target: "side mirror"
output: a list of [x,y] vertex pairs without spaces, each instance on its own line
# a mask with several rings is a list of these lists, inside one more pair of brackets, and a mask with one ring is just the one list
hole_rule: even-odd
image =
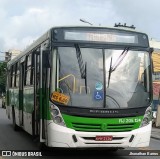
[[154,50],[155,49],[151,47],[149,50],[150,53],[152,54]]
[[50,68],[51,64],[50,59],[50,51],[49,50],[45,50],[44,49],[42,58],[43,62],[43,67],[48,68]]

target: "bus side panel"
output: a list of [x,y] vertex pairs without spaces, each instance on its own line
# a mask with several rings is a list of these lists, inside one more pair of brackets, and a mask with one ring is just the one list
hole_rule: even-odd
[[8,109],[7,107],[8,118],[12,119],[12,107],[14,107],[15,115],[15,120],[17,125],[20,125],[19,120],[19,89],[15,88],[11,88],[13,89],[9,89],[8,94],[8,100],[7,98],[8,102]]
[[10,112],[10,90],[8,88],[6,96],[7,98],[6,108],[6,112],[8,119],[11,119]]
[[45,100],[46,106],[45,110],[46,108],[45,113],[45,119],[48,120],[52,120],[50,109],[49,100],[50,96],[49,98],[49,88],[47,88],[46,96]]
[[32,135],[32,115],[34,108],[34,87],[32,86],[26,86],[25,88],[24,86],[23,95],[23,117],[24,131],[25,129],[28,133]]
[[10,89],[10,94],[9,92],[10,96],[10,106],[14,106],[15,105],[14,94],[14,89],[12,89],[14,88]]

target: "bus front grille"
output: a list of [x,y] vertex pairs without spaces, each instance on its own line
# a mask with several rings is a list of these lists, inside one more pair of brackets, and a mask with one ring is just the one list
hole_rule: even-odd
[[88,123],[90,124],[84,123],[74,123],[73,121],[72,126],[72,128],[77,131],[93,132],[119,132],[130,131],[134,129],[134,123],[124,124],[108,124],[104,123],[100,124],[92,124]]

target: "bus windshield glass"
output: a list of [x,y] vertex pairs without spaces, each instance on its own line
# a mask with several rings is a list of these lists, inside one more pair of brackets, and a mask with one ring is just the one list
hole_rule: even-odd
[[[129,50],[128,48],[120,49],[106,49],[84,48],[80,48],[78,45],[74,47],[57,47],[53,52],[52,60],[53,62],[51,74],[51,100],[56,104],[69,106],[74,107],[99,108],[117,109],[126,108],[132,108],[148,106],[150,102],[150,70],[150,66],[149,53],[145,51],[139,51]],[[56,80],[53,75],[56,71]]]

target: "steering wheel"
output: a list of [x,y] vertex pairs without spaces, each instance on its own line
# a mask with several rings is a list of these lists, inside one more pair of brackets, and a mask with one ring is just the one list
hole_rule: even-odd
[[108,108],[113,108],[111,109],[116,108],[124,108],[128,107],[127,102],[125,100],[124,96],[117,91],[110,88],[107,88],[106,91],[106,104]]

